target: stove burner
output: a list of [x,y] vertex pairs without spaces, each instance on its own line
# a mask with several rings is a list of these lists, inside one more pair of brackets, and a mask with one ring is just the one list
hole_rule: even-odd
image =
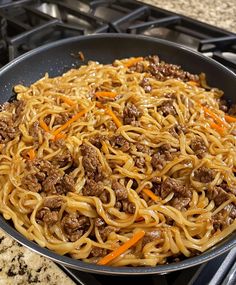
[[3,64],[21,54],[38,46],[64,38],[93,33],[123,33],[142,34],[153,37],[162,38],[182,44],[199,51],[211,57],[236,71],[236,35],[218,28],[205,24],[184,16],[135,1],[112,0],[108,1],[48,0],[36,1],[38,0],[6,0],[1,2],[0,7],[0,19],[1,23],[0,38],[0,62]]

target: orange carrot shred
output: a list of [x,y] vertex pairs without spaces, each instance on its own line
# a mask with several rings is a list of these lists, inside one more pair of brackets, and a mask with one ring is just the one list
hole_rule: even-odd
[[95,92],[95,96],[99,98],[101,97],[114,98],[117,96],[117,93],[113,92],[109,91],[111,92],[105,91],[97,91],[99,92]]
[[64,130],[69,126],[75,121],[84,115],[87,111],[86,109],[84,110],[83,110],[79,112],[76,114],[64,124],[53,132],[52,134],[55,136],[56,136]]
[[150,190],[146,188],[142,189],[142,191],[154,201],[156,202],[161,200],[160,199],[157,195],[156,195]]
[[34,160],[36,156],[35,152],[33,148],[31,148],[28,152],[29,159],[32,161]]
[[72,100],[65,96],[61,95],[62,96],[59,96],[62,101],[67,104],[71,106],[73,106],[77,103],[73,101]]
[[115,114],[111,109],[107,107],[106,109],[106,113],[111,116],[114,122],[118,128],[122,126],[122,124]]
[[97,264],[101,265],[105,265],[122,254],[126,251],[131,247],[137,243],[145,234],[145,232],[144,230],[140,230],[140,231],[134,234],[132,238],[131,238],[126,242],[118,248],[113,251],[101,259],[99,260]]
[[139,62],[143,60],[143,57],[137,57],[135,58],[131,58],[126,61],[122,64],[125,64],[123,65],[129,68],[130,67]]
[[228,115],[225,115],[225,119],[228,123],[232,123],[236,122],[236,118]]
[[211,129],[212,128],[213,128],[219,133],[222,135],[223,135],[225,131],[224,128],[223,128],[217,124],[213,122],[210,122]]
[[226,123],[219,117],[213,112],[209,109],[208,108],[203,106],[203,108],[204,112],[214,120],[218,125],[222,126],[227,127]]
[[66,137],[67,136],[63,133],[58,133],[60,134],[55,135],[53,139],[55,141],[61,139],[65,139]]
[[41,117],[39,120],[39,124],[42,129],[47,132],[50,132],[50,130],[46,123],[44,122],[44,118]]
[[100,108],[104,108],[104,105],[100,102],[96,102],[96,107]]

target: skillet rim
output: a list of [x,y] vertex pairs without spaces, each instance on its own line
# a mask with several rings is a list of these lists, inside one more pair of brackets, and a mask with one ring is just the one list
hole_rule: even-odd
[[[236,232],[231,234],[231,235],[210,249],[200,255],[185,259],[179,262],[162,265],[158,265],[154,267],[120,267],[104,266],[86,263],[82,261],[74,259],[70,257],[60,255],[29,240],[21,234],[3,218],[2,213],[0,216],[0,228],[21,244],[33,251],[62,265],[82,271],[91,273],[113,275],[130,275],[163,274],[188,268],[208,261],[228,251],[236,245]],[[112,33],[106,34],[101,34],[73,37],[61,40],[41,46],[18,57],[0,69],[0,80],[2,74],[14,68],[14,66],[19,64],[26,59],[30,58],[39,53],[45,52],[46,50],[55,48],[59,46],[63,46],[64,44],[73,43],[100,38],[114,38],[138,39],[151,42],[154,44],[157,43],[183,50],[191,56],[194,54],[198,57],[208,62],[208,63],[221,69],[236,80],[236,74],[226,67],[210,58],[203,55],[196,51],[185,46],[161,39],[153,38],[141,35],[121,34]]]

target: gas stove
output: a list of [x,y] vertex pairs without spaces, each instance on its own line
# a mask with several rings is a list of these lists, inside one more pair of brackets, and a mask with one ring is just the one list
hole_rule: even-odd
[[[20,55],[41,45],[65,38],[90,34],[103,33],[121,33],[140,34],[156,38],[160,38],[179,43],[204,54],[210,57],[236,72],[236,34],[204,23],[199,22],[190,18],[136,1],[126,1],[118,0],[102,1],[57,0],[0,0],[0,66],[4,65]],[[94,285],[105,284],[138,283],[142,282],[148,284],[178,285],[190,284],[195,285],[209,284],[213,285],[222,284],[236,284],[236,248],[227,253],[222,255],[207,263],[195,267],[164,275],[134,276],[105,276],[81,272],[59,265],[65,273],[69,275],[77,284]]]

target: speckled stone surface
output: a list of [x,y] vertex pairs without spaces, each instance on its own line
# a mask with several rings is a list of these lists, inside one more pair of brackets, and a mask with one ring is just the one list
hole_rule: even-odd
[[[14,241],[0,230],[0,285],[17,285],[40,284],[55,285],[59,284],[68,285],[74,285],[75,283],[63,273],[57,265],[51,261],[21,246],[16,242]],[[143,0],[143,2],[147,3],[194,18],[199,20],[225,29],[236,33],[236,0],[186,0]]]
[[64,273],[56,264],[49,260],[39,255],[20,245],[11,238],[9,237],[0,230],[0,285],[22,285],[39,284],[56,285],[60,284],[67,285],[76,285],[69,277],[67,277]]
[[225,1],[219,0],[143,0],[143,2],[157,6],[161,8],[191,17],[207,23],[236,33],[236,0],[223,0]]

